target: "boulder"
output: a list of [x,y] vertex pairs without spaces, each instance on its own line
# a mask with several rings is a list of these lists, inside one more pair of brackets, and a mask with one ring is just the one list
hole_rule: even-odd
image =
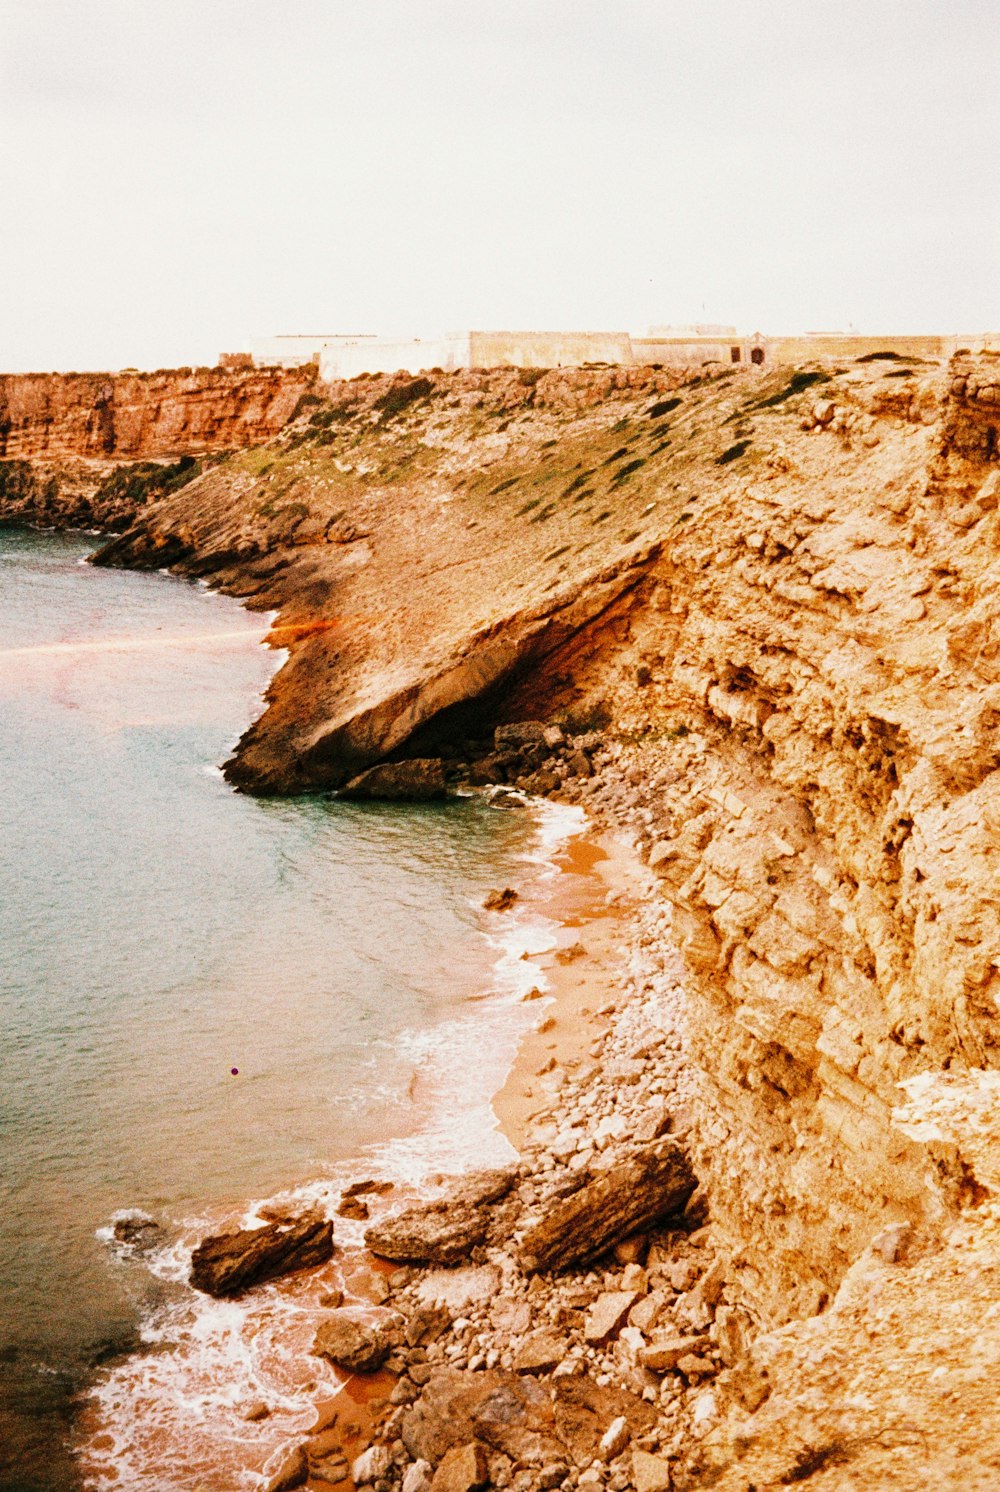
[[388,1356],[392,1343],[384,1322],[371,1320],[357,1310],[349,1307],[332,1311],[319,1328],[314,1339],[313,1352],[328,1358],[337,1365],[353,1372],[365,1373],[377,1370]]
[[432,1479],[432,1468],[426,1460],[418,1460],[409,1466],[404,1475],[402,1485],[402,1492],[430,1492]]
[[526,1271],[552,1270],[592,1261],[624,1238],[669,1215],[682,1212],[697,1184],[686,1155],[674,1139],[664,1138],[648,1145],[635,1147],[612,1166],[592,1176],[574,1194],[558,1202],[523,1233],[519,1249],[520,1262]]
[[315,1267],[327,1261],[333,1253],[333,1224],[314,1213],[302,1218],[275,1222],[258,1229],[248,1229],[205,1238],[192,1253],[190,1281],[195,1288],[217,1297],[236,1295],[264,1281],[302,1269]]
[[495,749],[498,754],[516,753],[527,747],[547,747],[547,728],[544,722],[534,721],[522,721],[496,727],[494,734]]
[[624,1323],[631,1309],[639,1297],[637,1291],[616,1291],[603,1293],[597,1297],[587,1314],[584,1327],[584,1337],[587,1342],[593,1344],[603,1343]]
[[549,1395],[535,1379],[497,1370],[471,1371],[447,1368],[434,1371],[417,1402],[404,1414],[400,1432],[407,1451],[414,1459],[423,1458],[436,1466],[450,1450],[477,1440],[518,1460],[554,1459],[563,1449],[554,1435],[554,1418]]
[[639,1350],[639,1359],[643,1366],[654,1372],[663,1373],[674,1370],[682,1359],[691,1354],[696,1354],[708,1345],[709,1338],[703,1334],[694,1336],[662,1333],[653,1337],[648,1344]]
[[497,1370],[436,1369],[416,1403],[404,1415],[400,1432],[409,1455],[438,1464],[451,1449],[476,1441],[512,1459],[541,1469],[545,1464],[572,1462],[579,1470],[591,1465],[598,1455],[601,1441],[611,1421],[623,1416],[633,1437],[648,1433],[658,1417],[654,1408],[635,1395],[610,1385],[602,1387],[586,1374],[570,1374],[542,1380]]
[[635,1438],[649,1432],[657,1420],[657,1413],[653,1406],[628,1390],[610,1385],[600,1386],[588,1374],[576,1373],[551,1379],[556,1432],[567,1453],[578,1468],[588,1467],[601,1453],[601,1444],[611,1422],[624,1418],[630,1435]]
[[140,1212],[133,1212],[119,1217],[114,1221],[112,1232],[115,1243],[126,1249],[130,1249],[136,1252],[147,1252],[161,1245],[166,1237],[161,1225],[148,1215]]
[[494,889],[489,892],[483,903],[484,909],[497,912],[501,912],[510,909],[518,899],[518,892],[513,888],[507,887],[502,889]]
[[490,1207],[510,1193],[518,1174],[516,1167],[478,1173],[453,1181],[440,1198],[413,1206],[376,1222],[365,1234],[366,1245],[379,1256],[400,1262],[450,1264],[465,1260],[473,1248],[485,1241],[491,1222]]
[[447,791],[443,765],[440,759],[413,759],[408,761],[380,763],[350,780],[341,791],[341,796],[352,799],[425,800],[444,798]]
[[337,1215],[352,1220],[367,1220],[370,1214],[368,1205],[361,1197],[353,1196],[344,1196],[337,1207]]
[[351,1477],[356,1486],[361,1487],[371,1485],[386,1474],[391,1469],[392,1459],[389,1449],[382,1445],[374,1445],[357,1457],[351,1467]]

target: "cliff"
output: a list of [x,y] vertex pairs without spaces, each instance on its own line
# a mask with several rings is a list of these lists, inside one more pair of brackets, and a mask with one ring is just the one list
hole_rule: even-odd
[[[994,1107],[1000,962],[1000,676],[996,595],[1000,577],[1000,364],[987,356],[929,363],[878,360],[693,378],[657,369],[376,378],[333,387],[265,447],[233,456],[156,504],[100,557],[103,564],[176,565],[281,613],[273,637],[290,655],[227,771],[238,785],[267,793],[337,785],[382,756],[445,753],[489,758],[484,735],[496,721],[540,718],[607,728],[614,769],[558,789],[635,836],[673,913],[673,933],[689,967],[685,1047],[699,1087],[690,1140],[732,1302],[758,1343],[731,1372],[689,1484],[741,1488],[779,1477],[835,1488],[847,1454],[875,1486],[987,1486],[998,1442],[954,1427],[937,1482],[904,1449],[949,1421],[950,1378],[931,1379],[932,1352],[985,1404],[984,1371],[955,1308],[972,1291],[985,1312],[996,1267]],[[902,1356],[920,1388],[897,1394],[886,1363]],[[801,1444],[787,1426],[813,1419]],[[867,1448],[849,1443],[861,1421]]]
[[[301,398],[309,398],[316,371],[311,368],[230,370],[207,368],[109,374],[0,374],[0,517],[19,517],[54,525],[93,524],[103,527],[125,526],[141,507],[197,473],[193,460],[259,444],[277,434],[292,416]],[[182,461],[187,464],[164,476],[151,465]]]

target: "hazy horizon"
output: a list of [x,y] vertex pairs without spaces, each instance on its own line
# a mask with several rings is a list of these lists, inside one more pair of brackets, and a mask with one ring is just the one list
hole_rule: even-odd
[[451,0],[385,0],[377,7],[322,0],[163,0],[151,7],[120,0],[0,0],[0,115],[7,147],[0,169],[6,230],[0,243],[0,369],[38,371],[207,364],[258,335],[320,331],[432,336],[454,328],[645,331],[650,325],[709,322],[772,334],[832,330],[889,333],[1000,331],[1000,210],[986,166],[1000,142],[998,18],[987,0],[847,0],[835,10],[777,0],[660,0],[511,0],[484,10]]

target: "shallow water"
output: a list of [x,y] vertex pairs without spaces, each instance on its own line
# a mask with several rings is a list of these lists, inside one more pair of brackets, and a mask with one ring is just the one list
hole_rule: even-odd
[[[83,564],[91,540],[0,529],[0,1485],[25,1491],[74,1484],[65,1449],[72,1394],[139,1337],[170,1347],[193,1301],[171,1301],[168,1267],[155,1271],[116,1256],[97,1235],[120,1208],[141,1208],[164,1222],[171,1237],[195,1220],[241,1211],[244,1200],[336,1172],[337,1162],[395,1140],[397,1169],[489,1153],[487,1104],[522,1021],[515,947],[504,964],[480,902],[488,889],[538,872],[538,826],[530,814],[494,811],[478,800],[411,808],[344,804],[320,798],[265,802],[232,793],[216,768],[254,713],[277,658],[260,644],[265,622],[231,600],[169,577],[98,570]],[[521,918],[519,935],[537,944],[543,929]],[[190,1485],[161,1467],[159,1487]]]

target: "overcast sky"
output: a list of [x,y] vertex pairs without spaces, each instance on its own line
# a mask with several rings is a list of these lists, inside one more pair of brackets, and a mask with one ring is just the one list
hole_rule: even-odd
[[261,333],[350,331],[424,334],[466,328],[625,329],[688,321],[733,322],[743,330],[1000,331],[1000,9],[995,0],[404,0],[0,0],[0,369],[79,369],[205,362]]

